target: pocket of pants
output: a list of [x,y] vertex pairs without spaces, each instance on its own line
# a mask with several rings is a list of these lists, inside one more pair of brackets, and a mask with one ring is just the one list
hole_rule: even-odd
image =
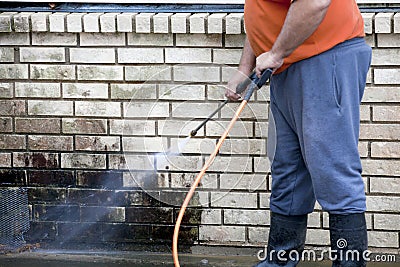
[[332,81],[332,92],[334,101],[337,107],[340,108],[341,106],[341,91],[340,84],[337,77],[337,67],[336,60],[336,56],[334,53],[333,58],[333,67],[332,76],[333,74]]

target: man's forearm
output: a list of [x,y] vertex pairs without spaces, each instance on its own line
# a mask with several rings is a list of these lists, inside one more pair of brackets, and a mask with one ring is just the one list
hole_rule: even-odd
[[271,52],[280,58],[284,58],[288,56],[308,38],[309,38],[321,23],[325,16],[331,1],[329,0],[297,0],[292,3],[290,7],[283,26],[279,35],[271,50]]
[[246,75],[250,74],[253,69],[254,69],[256,61],[256,58],[248,40],[247,37],[246,37],[239,65],[238,70],[245,74]]

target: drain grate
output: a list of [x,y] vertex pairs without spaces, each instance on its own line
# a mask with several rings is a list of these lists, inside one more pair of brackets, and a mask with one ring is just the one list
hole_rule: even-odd
[[28,200],[27,189],[23,188],[0,188],[0,246],[1,244],[0,250],[13,250],[25,245],[23,234],[29,230],[29,215]]

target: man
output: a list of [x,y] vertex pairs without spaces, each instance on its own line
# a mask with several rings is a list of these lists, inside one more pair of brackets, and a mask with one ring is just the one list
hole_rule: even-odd
[[[365,87],[366,77],[370,64],[371,48],[365,44],[363,21],[355,0],[247,0],[245,6],[245,22],[247,35],[238,70],[247,75],[255,68],[258,75],[267,68],[275,70],[270,82],[271,112],[275,125],[276,137],[276,152],[271,157],[272,189],[270,203],[271,221],[266,260],[256,266],[296,266],[299,260],[292,255],[300,255],[304,247],[307,224],[307,214],[312,212],[316,199],[323,209],[329,213],[330,237],[332,252],[338,251],[333,257],[333,266],[366,266],[362,254],[367,248],[367,233],[364,213],[366,209],[364,186],[361,176],[361,164],[358,151],[359,119],[359,106]],[[237,85],[241,80],[235,77],[228,85],[228,89],[225,94],[230,100],[238,100],[240,96],[234,92]]]

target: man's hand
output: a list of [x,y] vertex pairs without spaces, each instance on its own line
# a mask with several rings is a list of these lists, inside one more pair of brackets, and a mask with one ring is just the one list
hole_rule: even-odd
[[246,76],[240,72],[238,71],[237,70],[233,76],[232,76],[227,84],[227,88],[225,92],[225,95],[229,100],[234,101],[238,101],[241,97],[241,95],[237,93],[236,92],[236,88],[238,85],[239,84],[246,79]]
[[273,70],[274,71],[281,67],[284,61],[283,57],[280,56],[276,54],[272,51],[268,51],[260,55],[256,58],[256,66],[255,70],[258,77],[260,77],[262,72],[266,69],[269,68]]

